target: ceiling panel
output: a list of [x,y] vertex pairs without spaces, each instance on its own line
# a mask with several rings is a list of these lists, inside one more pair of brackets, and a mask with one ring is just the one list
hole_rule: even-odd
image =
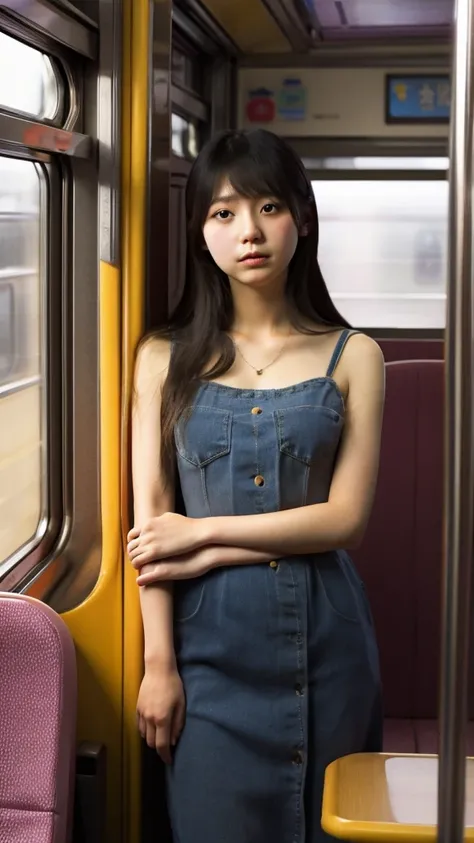
[[291,46],[272,16],[259,0],[207,0],[203,0],[203,4],[242,51],[246,53],[275,53],[291,51]]
[[305,5],[314,13],[319,22],[323,39],[337,38],[386,37],[449,35],[454,9],[454,0],[304,0]]
[[[454,10],[454,0],[200,0],[243,53],[287,53],[292,51],[291,34],[282,23],[277,12],[280,7],[290,10],[293,17],[299,17],[302,31],[306,31],[310,20],[317,37],[313,45],[317,50],[318,43],[349,41],[378,40],[383,43],[395,38],[435,38],[447,41],[450,37]],[[303,5],[307,8],[306,17],[302,12]],[[308,51],[303,47],[300,52]]]

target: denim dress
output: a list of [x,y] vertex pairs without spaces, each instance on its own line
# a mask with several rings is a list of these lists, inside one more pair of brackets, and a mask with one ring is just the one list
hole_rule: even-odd
[[[321,803],[325,768],[332,760],[349,753],[382,750],[382,711],[378,654],[371,614],[362,583],[345,550],[335,551],[282,558],[265,564],[219,568],[202,577],[175,583],[175,640],[177,659],[186,694],[186,723],[167,774],[168,804],[175,843],[323,843],[331,838],[320,829]],[[197,517],[259,514],[326,502],[344,423],[344,400],[332,376],[351,332],[345,330],[338,340],[326,375],[280,389],[247,390],[203,381],[192,405],[175,428],[178,471],[187,516]]]

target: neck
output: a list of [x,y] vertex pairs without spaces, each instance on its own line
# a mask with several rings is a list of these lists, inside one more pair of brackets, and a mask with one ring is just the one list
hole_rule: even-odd
[[252,338],[276,335],[287,334],[291,325],[288,315],[288,310],[283,290],[276,292],[273,284],[271,289],[258,289],[246,287],[239,285],[237,289],[232,285],[234,309],[234,319],[232,327],[232,333],[247,338]]

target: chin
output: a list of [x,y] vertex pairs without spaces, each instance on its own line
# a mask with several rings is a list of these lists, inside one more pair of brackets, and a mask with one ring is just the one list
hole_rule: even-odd
[[261,269],[249,269],[244,272],[239,273],[237,277],[233,276],[236,282],[243,285],[256,288],[275,287],[279,286],[279,279],[282,276],[283,272],[276,273],[272,271]]

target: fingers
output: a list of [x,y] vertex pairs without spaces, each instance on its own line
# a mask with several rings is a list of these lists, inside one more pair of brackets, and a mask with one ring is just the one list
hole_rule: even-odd
[[155,545],[146,542],[142,539],[140,539],[127,545],[127,553],[133,567],[138,568],[142,567],[145,564],[154,561],[159,558],[157,552]]
[[138,556],[151,551],[151,547],[144,537],[140,536],[139,538],[135,539],[128,543],[127,548],[128,557],[132,560]]
[[140,549],[135,552],[131,557],[129,553],[131,563],[133,568],[139,569],[148,563],[154,561],[154,556],[151,551]]
[[[209,566],[204,564],[201,560],[185,561],[156,561],[156,556],[152,556],[156,564],[149,567],[149,570],[139,573],[136,581],[138,586],[144,586],[163,581],[171,581],[189,579],[195,578],[201,576],[209,570]],[[150,561],[147,556],[137,558],[132,562],[134,568],[140,568]]]
[[140,567],[148,561],[152,561],[156,556],[156,544],[151,540],[152,536],[144,529],[134,528],[129,533],[127,537],[127,554],[134,567]]
[[151,720],[147,720],[145,723],[145,738],[147,745],[152,749],[155,745],[155,726]]
[[171,718],[164,725],[156,727],[155,738],[155,747],[157,752],[164,762],[166,764],[172,764],[172,758],[170,740]]
[[185,721],[185,701],[183,697],[176,705],[174,709],[166,719],[159,723],[156,722],[151,719],[147,720],[142,716],[137,713],[137,721],[140,734],[145,739],[148,746],[155,749],[165,764],[172,764],[172,750],[176,745],[183,730]]
[[158,573],[154,570],[155,571],[150,571],[145,574],[140,573],[136,580],[137,586],[144,586],[149,585],[155,582],[159,581],[160,578]]
[[162,759],[167,764],[171,764],[172,760],[171,749],[171,716],[160,724],[156,724],[152,719],[147,720],[142,716],[137,713],[137,721],[140,734],[150,748],[155,749]]
[[137,585],[141,586],[148,585],[161,580],[160,573],[159,574],[160,562],[153,565],[148,563],[148,564],[142,566],[142,569],[137,577],[136,581]]
[[185,719],[185,701],[184,697],[176,706],[172,717],[170,733],[171,745],[172,747],[176,746],[181,733],[184,727]]
[[144,546],[143,538],[140,537],[140,534],[136,537],[134,539],[130,540],[131,533],[129,533],[129,540],[127,546],[127,554],[132,562],[142,551]]
[[[178,563],[157,563],[152,570],[139,574],[136,581],[139,586],[143,586],[162,581],[187,578],[191,575],[184,566]],[[142,563],[138,566],[135,561],[134,566],[141,567]]]

